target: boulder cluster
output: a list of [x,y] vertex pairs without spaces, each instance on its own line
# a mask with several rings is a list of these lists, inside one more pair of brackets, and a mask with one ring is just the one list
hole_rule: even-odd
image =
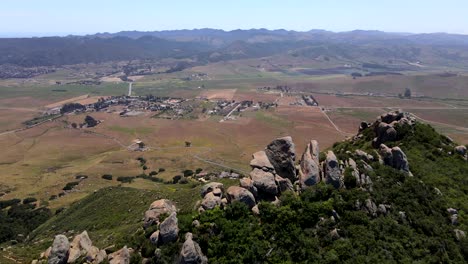
[[[398,140],[398,134],[396,128],[397,125],[411,125],[415,123],[415,118],[406,112],[393,111],[388,113],[384,114],[377,118],[377,120],[371,125],[376,135],[372,143],[374,148],[379,148],[382,143],[390,141],[390,142]],[[361,123],[361,127],[363,126]]]
[[[91,240],[88,235],[87,231],[85,231],[80,234],[76,235],[70,244],[68,237],[64,235],[57,235],[54,240],[52,246],[42,253],[39,260],[33,260],[33,264],[45,263],[52,264],[77,263],[81,263],[83,262],[96,264],[105,262],[106,260],[113,264],[122,263],[127,263],[130,259],[130,253],[127,253],[128,257],[124,256],[120,256],[118,252],[121,252],[123,249],[108,255],[105,250],[101,250],[93,245]],[[125,248],[125,250],[129,250]]]
[[[173,202],[166,199],[162,199],[153,202],[145,213],[143,225],[145,229],[155,226],[159,229],[154,231],[149,238],[151,243],[159,246],[165,244],[176,242],[179,236],[179,231],[177,215],[177,209]],[[204,264],[208,263],[206,257],[202,252],[198,243],[193,240],[193,235],[190,233],[186,233],[185,240],[179,255],[179,264],[187,264],[189,263]],[[202,189],[202,196],[208,194],[218,193],[218,191],[222,194],[222,184],[218,185],[215,183],[210,183],[209,185]],[[213,208],[215,207],[209,204],[207,208]],[[168,216],[163,221],[164,216]],[[217,201],[213,202],[217,205]]]
[[[169,200],[165,199],[161,199],[153,202],[145,213],[143,225],[145,229],[147,229],[153,226],[156,226],[157,230],[152,233],[150,237],[151,244],[159,245],[174,242],[178,239],[179,227],[178,229],[177,209],[175,205]],[[163,216],[165,218],[162,220]]]

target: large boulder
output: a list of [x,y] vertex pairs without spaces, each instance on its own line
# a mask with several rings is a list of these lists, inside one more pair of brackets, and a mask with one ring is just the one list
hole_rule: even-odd
[[178,237],[178,231],[179,233],[177,214],[178,213],[174,212],[162,222],[160,226],[159,235],[159,241],[164,244],[176,241]]
[[294,163],[295,161],[295,146],[293,142],[291,137],[287,137],[279,138],[273,141],[266,147],[265,152],[269,160],[273,166],[277,174],[283,178],[287,178],[294,182],[296,179],[296,171]]
[[333,152],[334,151],[328,151],[324,165],[324,173],[325,179],[327,184],[331,184],[332,185],[336,188],[342,188],[344,185],[344,177],[342,172],[340,168],[338,160]]
[[289,190],[290,191],[294,191],[294,187],[290,180],[288,179],[283,178],[277,175],[275,175],[275,180],[278,187],[279,192],[281,192],[281,193]]
[[396,147],[390,148],[383,144],[381,144],[379,150],[381,156],[385,165],[389,166],[407,173],[411,176],[412,175],[409,168],[409,165],[406,154],[398,147]]
[[259,151],[253,154],[253,158],[250,163],[250,166],[253,168],[257,168],[270,171],[274,170],[274,168],[269,159],[267,156],[265,151]]
[[222,183],[216,182],[211,182],[206,184],[202,187],[202,188],[200,192],[202,198],[205,197],[206,194],[212,192],[216,189],[220,189],[220,190],[224,191],[224,185]]
[[256,187],[255,188],[254,183],[251,178],[246,177],[241,179],[240,180],[240,185],[241,187],[246,189],[250,191],[254,196],[255,197],[257,197],[258,193],[258,191]]
[[63,264],[67,263],[69,255],[70,245],[69,241],[67,237],[63,235],[57,235],[54,240],[52,246],[49,257],[48,258],[48,264]]
[[130,262],[130,256],[131,252],[126,246],[121,249],[120,250],[108,255],[108,259],[110,264],[129,264]]
[[203,253],[201,250],[200,246],[194,240],[193,242],[193,237],[192,233],[187,233],[185,237],[185,241],[182,247],[181,251],[179,255],[179,264],[207,264],[208,262],[207,258]]
[[257,189],[259,193],[267,195],[273,195],[273,196],[278,194],[278,188],[275,181],[275,177],[273,173],[264,171],[260,169],[256,168],[254,168],[250,175],[254,185]]
[[[202,206],[204,210],[211,210],[215,208],[216,206],[220,206],[221,204],[221,198],[220,196],[216,196],[213,192],[209,192],[211,193],[206,194],[201,203],[201,207]],[[217,190],[221,190],[219,189],[214,189]]]
[[154,224],[155,224],[159,225],[160,223],[159,218],[161,214],[170,214],[177,211],[177,209],[173,203],[169,200],[165,199],[162,199],[155,201],[151,204],[149,210],[145,211],[144,222],[144,227],[146,228]]
[[351,158],[348,159],[348,164],[351,169],[351,174],[356,180],[357,185],[360,186],[365,184],[365,179],[362,179],[357,166],[356,162]]
[[232,202],[236,201],[245,203],[250,209],[256,205],[256,201],[252,193],[246,189],[238,186],[232,186],[227,189],[227,197],[228,201],[232,203]]
[[408,159],[407,161],[407,157],[403,151],[398,147],[393,147],[392,150],[393,163],[393,167],[396,169],[401,170],[407,173],[410,173]]
[[459,145],[461,146],[456,146],[454,149],[455,153],[456,153],[463,156],[467,154],[467,147],[463,145]]
[[319,156],[319,148],[317,140],[312,140],[307,146],[301,158],[300,165],[299,183],[302,189],[306,188],[306,187],[315,185],[319,183],[321,179],[320,175]]
[[73,240],[70,245],[70,249],[69,254],[68,263],[73,263],[79,258],[82,256],[86,256],[89,251],[90,258],[93,258],[93,255],[98,255],[96,254],[100,252],[99,251],[98,249],[92,246],[92,242],[88,235],[87,231],[85,231],[80,234],[76,236]]
[[394,125],[412,125],[415,121],[414,117],[412,117],[409,113],[397,111],[393,111],[380,116],[373,125],[374,131],[377,136],[373,141],[373,145],[376,149],[383,143],[389,141],[393,141],[397,140],[397,132]]
[[373,156],[369,154],[362,150],[358,149],[356,150],[355,151],[355,155],[360,159],[366,162],[369,162],[374,160]]

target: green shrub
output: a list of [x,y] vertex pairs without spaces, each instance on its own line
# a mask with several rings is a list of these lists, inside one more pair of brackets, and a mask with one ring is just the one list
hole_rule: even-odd
[[28,204],[33,203],[37,201],[37,199],[33,197],[27,197],[29,198],[25,198],[23,201],[23,204]]
[[135,177],[129,176],[119,176],[117,179],[117,181],[124,183],[130,183],[134,181]]
[[66,191],[72,190],[73,188],[79,184],[79,182],[70,182],[66,184],[64,188],[63,186],[63,190]]
[[109,174],[105,174],[100,177],[103,179],[108,180],[112,180],[113,178],[113,176]]
[[181,181],[182,177],[181,175],[177,175],[173,177],[172,182],[173,184],[177,184],[179,181],[180,179]]

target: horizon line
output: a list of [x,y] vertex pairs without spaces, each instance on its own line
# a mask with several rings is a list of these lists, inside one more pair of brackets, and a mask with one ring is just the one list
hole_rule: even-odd
[[426,32],[403,32],[387,31],[376,29],[358,29],[339,31],[313,28],[308,30],[300,30],[280,28],[273,29],[265,28],[250,28],[224,29],[205,27],[197,28],[188,29],[190,28],[171,29],[149,30],[139,30],[135,29],[131,30],[109,31],[87,32],[0,32],[0,38],[31,38],[54,37],[61,37],[80,36],[82,37],[103,34],[116,34],[124,32],[134,32],[149,33],[160,32],[183,31],[211,30],[222,31],[228,33],[235,31],[265,30],[270,31],[284,31],[302,33],[307,33],[313,31],[320,31],[337,34],[354,32],[358,31],[367,32],[375,32],[391,34],[410,35],[439,34],[468,36],[468,33],[456,33],[440,31]]

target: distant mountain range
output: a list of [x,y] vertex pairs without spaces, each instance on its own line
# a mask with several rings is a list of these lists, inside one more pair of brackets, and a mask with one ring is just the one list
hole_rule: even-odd
[[322,56],[361,63],[386,63],[394,61],[419,62],[429,65],[440,65],[463,67],[468,65],[468,35],[461,35],[441,33],[426,34],[388,33],[380,31],[367,31],[359,30],[338,33],[322,30],[313,30],[305,32],[261,29],[225,31],[214,29],[197,29],[191,30],[156,31],[149,32],[133,31],[124,31],[116,33],[100,33],[93,35],[79,36],[33,38],[0,38],[0,64],[11,64],[28,67],[41,66],[57,66],[71,64],[142,59],[186,58],[199,63],[204,63],[223,60],[265,57],[276,55],[287,55],[312,59]]

